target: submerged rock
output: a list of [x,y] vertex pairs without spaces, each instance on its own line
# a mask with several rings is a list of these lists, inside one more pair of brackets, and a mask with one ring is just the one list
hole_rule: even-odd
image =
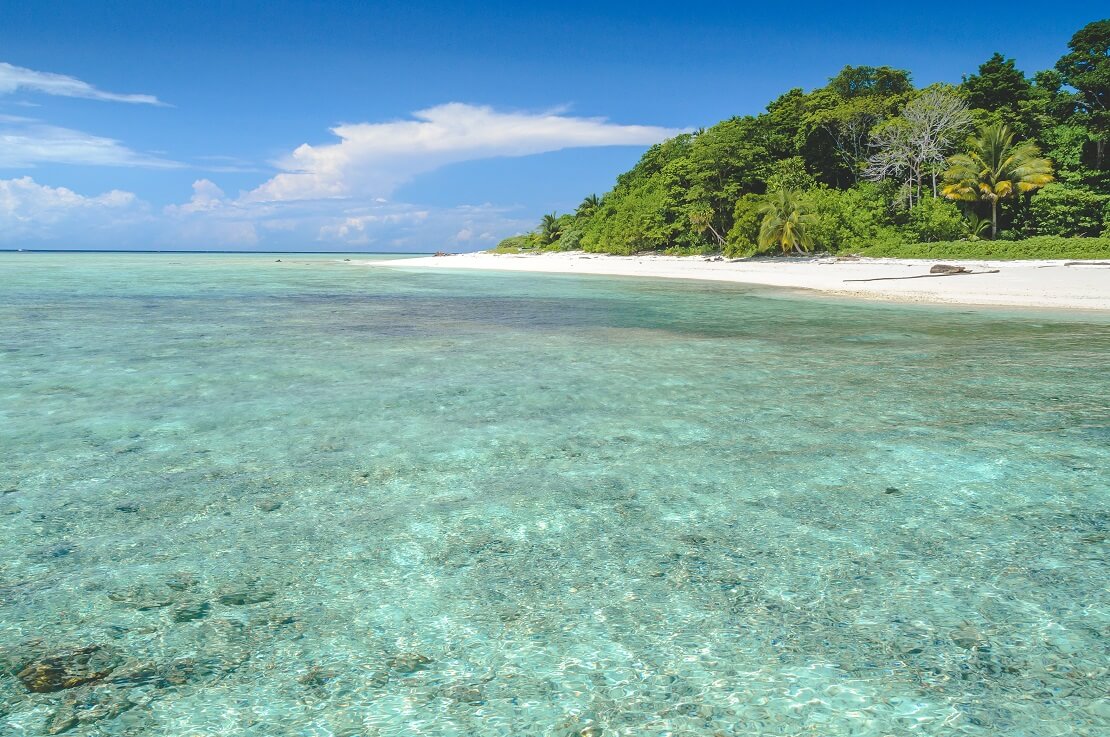
[[966,650],[970,650],[981,647],[986,646],[986,640],[983,635],[970,625],[964,625],[954,631],[950,635],[951,639],[956,646]]
[[107,597],[113,601],[135,609],[139,611],[147,611],[161,608],[171,605],[174,601],[173,597],[167,592],[154,590],[146,586],[137,586],[128,589],[110,592]]
[[157,664],[141,662],[123,666],[115,670],[107,680],[107,682],[117,686],[134,686],[145,685],[155,682],[159,676],[159,668]]
[[448,688],[443,691],[444,696],[458,703],[473,705],[479,705],[485,703],[485,698],[481,688],[475,685],[467,684],[459,684]]
[[106,719],[112,719],[136,706],[125,694],[113,689],[87,689],[68,696],[56,709],[47,720],[44,728],[47,735],[61,734],[81,724],[89,724]]
[[268,499],[257,502],[256,507],[263,512],[272,512],[281,508],[283,502],[273,499]]
[[225,594],[219,597],[219,602],[226,605],[237,606],[249,605],[267,602],[274,598],[273,592],[267,592],[263,591],[259,592],[245,591]]
[[171,615],[171,620],[177,623],[182,623],[194,621],[204,618],[210,612],[210,604],[205,601],[182,604],[175,608]]
[[104,681],[114,686],[126,687],[151,685],[159,689],[182,685],[198,677],[210,675],[217,669],[213,664],[188,658],[163,663],[139,662],[118,668]]
[[67,689],[102,680],[109,676],[118,663],[118,659],[107,649],[97,645],[59,652],[31,661],[17,673],[17,677],[27,690],[34,693],[50,693]]
[[426,670],[433,661],[431,658],[418,653],[402,653],[390,659],[387,664],[391,670],[401,673],[414,673],[420,671]]
[[580,722],[556,731],[559,737],[602,737],[603,733],[603,729],[599,726],[595,724],[583,724]]
[[334,680],[337,676],[336,672],[330,670],[326,670],[318,666],[314,666],[296,680],[301,684],[310,687],[321,687]]
[[79,722],[75,708],[69,704],[65,704],[60,707],[47,719],[44,730],[47,735],[54,735],[61,734],[77,726]]
[[64,558],[77,550],[77,545],[67,541],[41,549],[38,553],[38,557],[43,558]]
[[232,606],[241,606],[257,604],[271,601],[275,596],[275,592],[265,587],[256,581],[250,581],[238,586],[229,586],[224,588],[218,599],[219,603]]
[[184,591],[194,587],[197,582],[196,578],[192,573],[186,572],[180,572],[170,576],[166,581],[165,585],[169,588],[176,591]]

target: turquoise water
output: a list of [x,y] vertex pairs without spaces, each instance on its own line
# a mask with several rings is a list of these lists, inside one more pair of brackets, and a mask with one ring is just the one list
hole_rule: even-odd
[[379,270],[345,264],[335,257],[253,256],[0,254],[0,735],[341,736],[1104,735],[1110,732],[1107,565],[1110,536],[1110,317],[841,303],[735,286],[596,278]]

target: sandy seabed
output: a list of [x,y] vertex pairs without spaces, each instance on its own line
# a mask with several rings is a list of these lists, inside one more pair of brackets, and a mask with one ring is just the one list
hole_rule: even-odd
[[[377,266],[417,268],[465,269],[708,280],[814,290],[837,295],[914,302],[1101,310],[1110,310],[1110,263],[1090,261],[947,261],[904,259],[777,258],[730,260],[658,255],[616,256],[578,252],[556,252],[536,254],[499,254],[480,252],[445,256],[354,262]],[[946,276],[928,276],[931,266],[940,263],[962,266],[973,273]]]

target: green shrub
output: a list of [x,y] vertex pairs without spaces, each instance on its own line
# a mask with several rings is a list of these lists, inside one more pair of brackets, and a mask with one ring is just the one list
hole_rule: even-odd
[[763,215],[759,211],[764,201],[764,197],[754,194],[745,194],[737,200],[733,213],[733,225],[726,236],[725,255],[731,258],[752,256],[758,251],[758,235]]
[[865,184],[846,190],[839,190],[823,187],[807,193],[812,212],[817,216],[817,221],[810,229],[816,249],[834,252],[857,249],[879,242],[901,241],[889,224],[883,197],[877,196],[874,185]]
[[1050,183],[1032,197],[1030,204],[1032,219],[1038,234],[1043,235],[1072,236],[1098,236],[1103,230],[1103,212],[1110,198],[1080,186],[1058,183]]
[[492,251],[502,253],[519,253],[523,251],[531,251],[543,249],[543,243],[541,237],[535,233],[527,233],[503,239]]
[[630,187],[622,197],[614,198],[615,202],[605,201],[596,214],[591,217],[581,239],[581,248],[586,251],[628,255],[643,251],[663,250],[670,245],[675,230],[673,213],[669,212],[669,201],[662,182],[654,177],[634,187]]
[[958,240],[967,233],[966,222],[958,207],[951,201],[941,198],[924,198],[911,212],[905,231],[910,242],[929,242]]
[[930,243],[899,243],[895,242],[879,243],[854,251],[861,255],[877,257],[935,259],[980,259],[1003,260],[1038,259],[1110,259],[1110,238],[1069,238],[1054,236],[1037,236],[1019,241],[988,240],[972,241],[953,241]]
[[564,231],[557,241],[553,244],[556,250],[563,251],[581,250],[581,241],[583,233],[581,229],[577,227],[571,227]]
[[766,187],[768,192],[779,190],[801,191],[805,192],[817,188],[817,181],[806,169],[805,160],[799,156],[794,156],[774,163],[771,167],[771,173],[767,176]]

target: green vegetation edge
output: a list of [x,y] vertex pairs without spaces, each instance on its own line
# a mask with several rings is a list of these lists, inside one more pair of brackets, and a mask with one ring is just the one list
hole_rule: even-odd
[[627,255],[639,253],[752,255],[773,252],[816,252],[884,257],[968,259],[1110,259],[1110,35],[1110,19],[1094,21],[1075,33],[1057,65],[1027,78],[1012,60],[997,52],[958,85],[936,84],[916,89],[908,71],[888,67],[846,66],[823,87],[809,91],[794,88],[770,103],[760,115],[731,118],[706,129],[685,133],[651,147],[603,196],[587,196],[573,213],[545,215],[536,230],[504,239],[494,252],[576,251]]

